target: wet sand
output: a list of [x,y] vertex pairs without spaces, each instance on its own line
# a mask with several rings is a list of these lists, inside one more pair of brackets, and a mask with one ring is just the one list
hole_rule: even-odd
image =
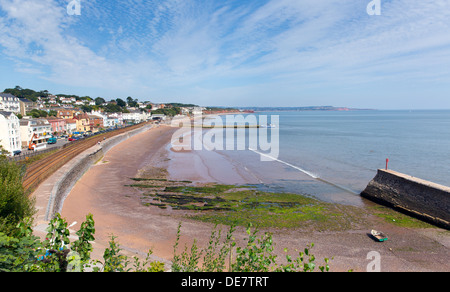
[[[93,257],[100,259],[111,235],[118,236],[117,240],[127,253],[143,255],[151,248],[155,259],[168,263],[172,258],[178,223],[182,222],[180,250],[184,248],[184,243],[191,244],[195,238],[199,247],[206,247],[213,225],[183,218],[180,211],[162,210],[156,207],[149,207],[141,204],[141,194],[137,189],[125,186],[135,182],[129,178],[144,176],[148,174],[166,176],[170,179],[205,182],[210,181],[222,183],[252,183],[254,179],[235,163],[226,160],[222,155],[212,152],[209,157],[197,155],[195,151],[171,152],[168,143],[176,129],[164,126],[136,135],[113,148],[79,180],[65,201],[62,213],[69,223],[75,221],[79,222],[72,229],[77,230],[87,214],[92,212],[95,221],[96,231]],[[295,256],[295,250],[301,251],[312,242],[316,245],[311,252],[316,256],[317,264],[323,264],[322,258],[335,258],[330,262],[331,271],[365,271],[370,262],[367,258],[369,252],[376,251],[381,255],[381,271],[450,271],[449,260],[450,232],[437,228],[429,229],[411,229],[398,227],[388,223],[377,217],[369,217],[367,224],[364,228],[341,232],[308,232],[296,229],[271,229],[279,259],[285,258],[284,248],[288,248]],[[374,242],[368,235],[368,226],[389,233],[390,241],[383,243]],[[244,228],[238,228],[234,234],[238,243],[245,235]],[[224,234],[228,228],[222,227]]]

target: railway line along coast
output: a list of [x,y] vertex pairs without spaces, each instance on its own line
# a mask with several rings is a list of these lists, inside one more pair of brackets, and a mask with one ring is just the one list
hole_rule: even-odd
[[[183,221],[181,244],[190,243],[195,239],[199,246],[206,246],[210,238],[212,223],[198,221],[183,217],[184,211],[174,211],[169,208],[163,209],[145,204],[148,197],[144,196],[145,192],[131,184],[137,184],[135,178],[156,177],[163,176],[170,181],[174,173],[172,168],[177,165],[185,173],[177,181],[189,174],[189,181],[204,181],[203,177],[218,164],[216,160],[193,167],[191,162],[197,155],[193,152],[184,152],[174,157],[168,144],[176,128],[162,126],[158,128],[148,124],[105,139],[99,146],[97,138],[90,148],[85,149],[50,175],[37,186],[32,194],[35,199],[38,213],[35,219],[34,231],[37,236],[45,237],[49,219],[57,212],[71,224],[78,223],[69,228],[72,237],[88,213],[94,214],[95,224],[95,239],[93,246],[92,258],[101,260],[111,235],[117,236],[124,255],[145,257],[149,248],[154,252],[151,259],[165,263],[168,268],[173,257],[173,248],[179,223]],[[382,271],[448,271],[448,234],[446,230],[419,227],[395,225],[401,218],[386,208],[380,208],[370,201],[368,205],[359,209],[361,217],[346,229],[313,230],[301,227],[279,229],[275,228],[267,228],[263,231],[273,232],[277,255],[285,256],[284,248],[293,251],[313,242],[315,246],[314,252],[317,258],[333,257],[331,264],[331,271],[365,271],[368,264],[367,255],[375,250],[382,258]],[[389,241],[380,244],[367,235],[371,228],[382,231],[389,235]],[[245,236],[244,227],[239,227],[235,240],[241,242]]]
[[36,200],[35,204],[37,211],[35,223],[38,231],[43,231],[48,222],[56,213],[60,212],[65,198],[75,184],[93,164],[101,158],[110,149],[119,143],[141,132],[151,129],[154,126],[148,122],[139,124],[108,132],[75,142],[60,150],[39,160],[34,162],[27,167],[24,178],[23,185],[28,195]]

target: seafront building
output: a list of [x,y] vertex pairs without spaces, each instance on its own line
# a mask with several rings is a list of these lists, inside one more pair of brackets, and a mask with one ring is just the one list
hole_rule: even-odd
[[19,98],[15,96],[8,93],[0,93],[0,111],[11,112],[17,114],[21,113],[20,112],[20,105]]
[[0,111],[0,144],[4,150],[10,153],[21,150],[21,142],[20,127],[20,123],[18,117],[12,112]]
[[34,119],[24,118],[20,120],[21,145],[21,146],[26,149],[30,144],[34,144],[36,150],[46,149],[48,140],[52,137],[52,127],[48,120],[44,118]]
[[52,130],[53,133],[58,136],[66,133],[66,120],[64,119],[53,117],[49,117],[51,118],[47,118],[48,122],[51,124]]
[[122,114],[124,123],[129,124],[134,124],[142,122],[147,120],[148,118],[147,112],[143,111],[140,109],[136,109],[132,110],[129,110],[129,113],[124,113]]
[[88,114],[88,118],[90,126],[92,132],[97,132],[104,127],[103,122],[103,117],[98,115]]
[[77,121],[76,128],[77,132],[86,132],[91,131],[88,114],[84,113],[79,113],[74,116],[74,117]]
[[68,135],[70,135],[77,131],[77,120],[75,119],[65,119],[66,123],[66,131]]
[[[4,150],[11,155],[16,154],[21,150],[27,149],[31,145],[37,150],[46,148],[50,138],[65,135],[77,135],[85,133],[94,133],[104,129],[121,127],[125,125],[141,123],[154,119],[163,120],[166,116],[163,114],[157,114],[151,115],[153,110],[166,108],[165,104],[153,104],[149,102],[139,102],[136,107],[127,107],[125,112],[105,112],[100,108],[87,113],[80,109],[77,105],[86,106],[86,105],[95,106],[95,101],[88,99],[84,99],[78,100],[74,97],[70,97],[50,95],[40,96],[33,100],[26,98],[20,98],[8,93],[0,93],[0,142]],[[29,115],[32,110],[38,110],[33,112],[33,116],[40,116],[40,118],[33,118]],[[104,106],[110,103],[103,103]],[[112,103],[117,103],[113,99]]]
[[123,124],[123,114],[121,113],[108,113],[107,116],[110,127],[115,127],[122,126]]

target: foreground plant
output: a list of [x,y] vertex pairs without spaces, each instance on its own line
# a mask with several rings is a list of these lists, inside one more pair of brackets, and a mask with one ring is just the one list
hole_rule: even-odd
[[[20,272],[24,271],[37,272],[81,272],[85,271],[102,272],[161,272],[165,271],[164,263],[149,260],[153,251],[149,250],[144,260],[135,256],[130,258],[122,254],[122,250],[115,236],[111,235],[109,246],[104,252],[102,261],[91,259],[92,243],[94,239],[95,225],[92,214],[88,214],[77,233],[78,237],[74,242],[70,242],[70,234],[66,220],[57,214],[48,224],[46,240],[41,241],[38,237],[34,236],[30,219],[26,219],[17,225],[14,238],[0,231],[0,271]],[[208,244],[206,248],[200,248],[195,240],[190,248],[186,245],[179,255],[178,249],[181,233],[181,222],[178,227],[176,240],[174,246],[174,255],[171,270],[175,272],[267,272],[271,271],[282,272],[301,272],[314,271],[317,267],[321,272],[329,271],[329,259],[325,259],[326,266],[317,266],[315,257],[310,252],[314,245],[309,245],[295,259],[288,255],[286,257],[286,264],[277,264],[277,256],[274,252],[274,245],[272,234],[267,232],[259,236],[258,229],[253,229],[250,224],[246,230],[245,246],[238,246],[233,237],[236,228],[232,225],[226,235],[222,236],[221,230],[216,227],[212,230]]]
[[[227,233],[224,242],[220,244],[221,234],[221,230],[216,230],[217,226],[212,230],[208,245],[205,249],[199,249],[197,242],[195,239],[189,251],[187,246],[185,246],[184,250],[181,254],[177,254],[178,247],[181,233],[181,222],[177,229],[177,235],[174,247],[174,255],[171,268],[173,272],[223,272],[226,268],[226,260],[231,254],[231,250],[235,243],[232,240],[232,235],[235,229],[232,225]],[[202,259],[202,263],[200,266],[200,259]]]
[[112,236],[108,248],[104,250],[103,261],[93,260],[90,256],[92,249],[91,243],[94,239],[95,228],[92,214],[86,215],[86,220],[81,225],[80,230],[77,231],[78,239],[70,244],[68,225],[65,219],[61,218],[60,214],[56,214],[56,216],[48,223],[46,240],[42,241],[37,237],[32,234],[31,220],[27,219],[17,225],[16,236],[12,237],[0,232],[0,271],[20,272],[24,271],[49,272],[64,272],[68,271],[79,272],[87,271],[102,272],[122,272],[126,271],[151,272],[159,272],[164,271],[164,264],[157,262],[149,262],[150,250],[146,258],[143,262],[137,257],[129,258],[120,254],[121,250],[119,244],[115,241],[116,237]]
[[[226,271],[226,266],[225,262],[228,258],[228,271],[235,272],[312,272],[317,268],[323,272],[329,272],[329,258],[324,258],[325,266],[317,266],[315,256],[309,252],[314,246],[313,242],[305,248],[303,252],[299,252],[298,257],[294,259],[289,255],[285,256],[287,264],[277,264],[277,256],[274,252],[274,244],[272,234],[267,232],[258,237],[258,229],[253,229],[251,224],[247,227],[246,232],[248,236],[243,240],[247,241],[245,246],[239,247],[233,239],[232,235],[235,229],[232,225],[223,243],[219,243],[220,235],[220,230],[216,232],[217,226],[213,229],[208,245],[205,249],[201,249],[197,246],[197,242],[195,239],[190,249],[186,245],[182,254],[177,254],[181,230],[181,222],[178,226],[176,241],[174,247],[174,256],[172,264],[172,271],[177,272],[222,272]],[[203,254],[205,255],[201,264],[200,261]]]

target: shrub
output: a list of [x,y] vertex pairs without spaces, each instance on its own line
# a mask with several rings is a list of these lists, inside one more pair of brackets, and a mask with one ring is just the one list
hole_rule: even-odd
[[0,154],[0,232],[2,232],[9,236],[13,236],[17,232],[16,225],[27,217],[31,218],[35,214],[34,201],[28,198],[25,194],[22,183],[24,172],[23,168],[12,162],[11,162],[4,156]]
[[[225,261],[228,257],[228,271],[235,272],[309,272],[314,271],[317,266],[315,260],[315,256],[309,253],[314,245],[313,243],[305,248],[304,252],[300,252],[298,257],[295,259],[288,255],[286,256],[287,264],[283,265],[276,262],[277,256],[274,252],[274,243],[271,233],[265,233],[258,237],[258,229],[252,230],[251,223],[246,230],[247,236],[245,239],[246,245],[242,247],[237,246],[236,242],[232,240],[232,235],[235,229],[232,225],[223,242],[224,243],[220,243],[220,230],[217,232],[217,226],[213,229],[208,246],[204,249],[200,249],[195,240],[190,249],[186,245],[182,254],[177,254],[177,249],[179,244],[181,224],[178,227],[176,241],[174,245],[174,256],[172,264],[172,271],[177,272],[222,272],[226,271],[226,265]],[[318,269],[323,272],[329,271],[329,259],[325,258],[325,266],[318,266]],[[203,254],[205,255],[201,264],[200,261]],[[233,257],[233,249],[234,251],[234,260]]]
[[[48,233],[46,239],[41,242],[39,238],[32,234],[31,221],[27,219],[16,225],[16,236],[10,236],[0,231],[0,271],[20,272],[25,271],[63,272],[67,271],[122,272],[165,272],[165,267],[163,263],[156,261],[150,261],[151,250],[148,251],[146,258],[142,260],[137,257],[130,258],[122,254],[120,246],[113,234],[109,242],[109,247],[104,250],[103,261],[93,260],[90,256],[95,231],[93,216],[89,213],[76,234],[80,237],[71,244],[66,220],[58,214],[50,222],[47,229]],[[172,272],[267,272],[271,271],[282,272],[301,272],[314,271],[317,266],[315,256],[310,253],[313,244],[309,245],[295,260],[290,255],[286,256],[287,264],[278,264],[271,233],[265,233],[259,237],[257,229],[252,230],[251,225],[247,229],[246,245],[239,247],[233,239],[234,229],[233,225],[222,240],[221,230],[217,230],[217,226],[213,229],[207,247],[203,249],[198,247],[196,239],[191,247],[185,246],[184,251],[179,254],[177,252],[181,231],[181,224],[179,224],[174,249],[174,256],[171,268]],[[321,272],[329,271],[329,260],[325,259],[326,265],[318,267]]]

